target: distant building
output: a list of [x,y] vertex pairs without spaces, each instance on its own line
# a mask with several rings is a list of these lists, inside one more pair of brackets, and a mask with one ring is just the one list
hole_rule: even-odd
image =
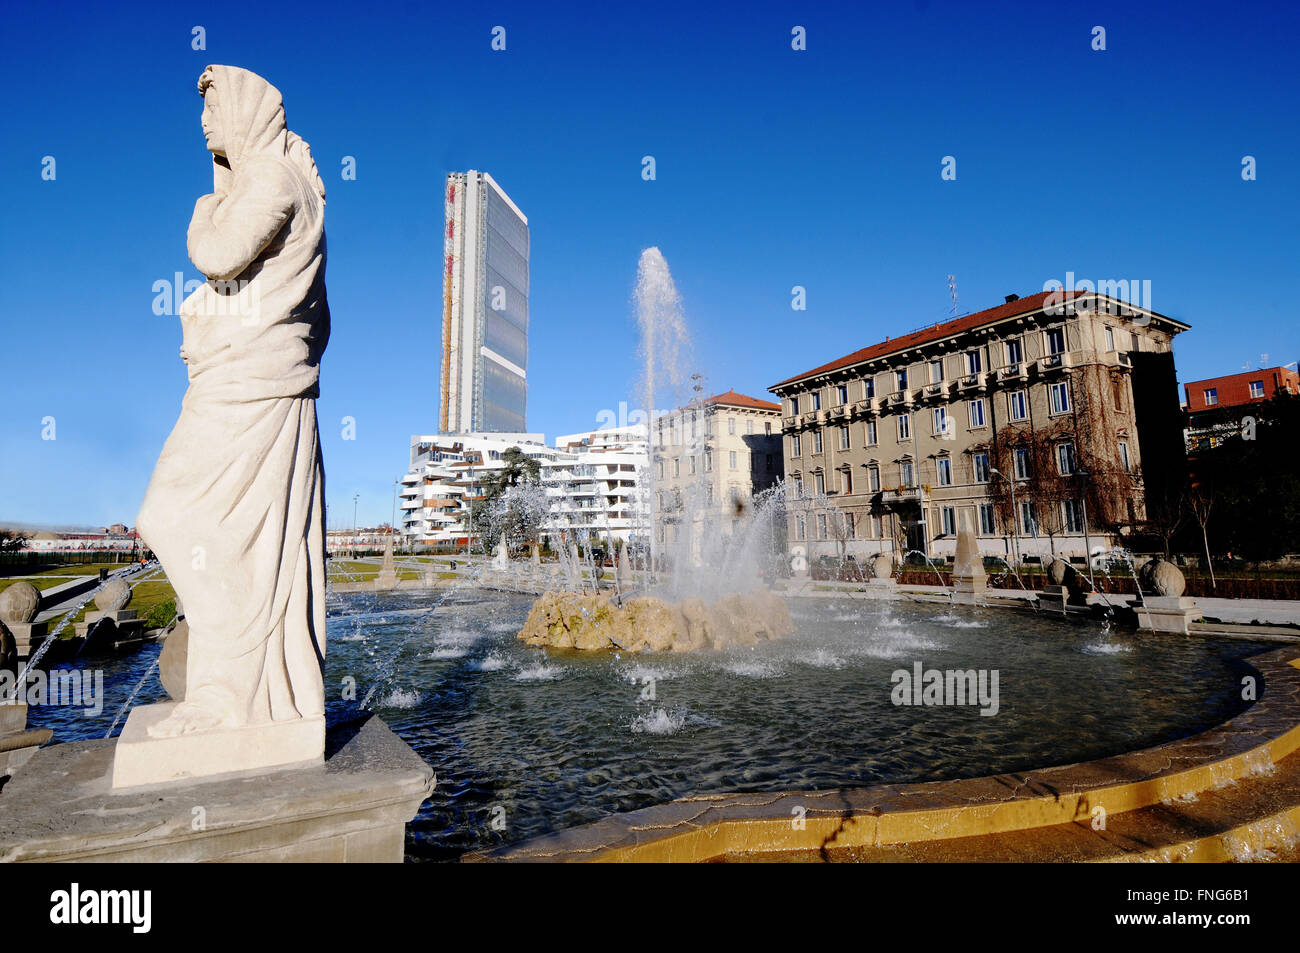
[[835,512],[797,513],[787,524],[791,544],[805,547],[809,556],[917,550],[934,558],[954,555],[958,528],[970,524],[985,554],[1082,555],[1087,545],[1120,543],[1147,521],[1146,498],[1181,476],[1183,466],[1172,345],[1186,323],[1101,295],[1076,303],[1078,292],[1042,292],[1022,299],[1011,294],[1003,305],[888,339],[782,381],[770,388],[784,402],[784,469],[794,495],[827,499]]
[[442,354],[439,430],[443,433],[521,432],[526,430],[529,312],[529,221],[488,173],[472,171],[448,174],[446,182],[443,286]]
[[639,425],[591,431],[557,437],[555,457],[542,463],[541,478],[548,497],[551,514],[544,527],[544,534],[555,548],[564,537],[583,544],[599,541],[647,542],[647,501],[642,487],[649,468],[645,425]]
[[1265,402],[1281,393],[1300,394],[1300,373],[1284,365],[1191,382],[1184,385],[1184,406],[1187,416],[1184,438],[1187,451],[1217,447],[1227,436],[1240,434],[1244,417],[1249,416],[1249,407]]
[[783,471],[781,440],[781,406],[773,402],[730,391],[701,399],[655,419],[655,488],[657,521],[660,542],[674,542],[690,529],[684,520],[707,522],[727,533],[749,500],[781,479]]

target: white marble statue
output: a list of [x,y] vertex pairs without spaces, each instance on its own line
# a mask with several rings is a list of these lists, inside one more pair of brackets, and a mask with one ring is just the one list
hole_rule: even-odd
[[[185,605],[189,634],[185,699],[147,726],[148,737],[160,739],[226,729],[318,720],[323,728],[294,735],[312,747],[323,742],[325,619],[323,469],[316,413],[320,364],[330,327],[325,285],[324,188],[306,142],[287,128],[280,91],[252,72],[231,66],[209,66],[199,78],[203,129],[213,163],[214,190],[197,200],[187,235],[189,257],[208,281],[185,300],[180,314],[189,383],[178,420],[162,451],[137,520],[140,530]],[[321,756],[316,752],[286,752],[282,760]]]

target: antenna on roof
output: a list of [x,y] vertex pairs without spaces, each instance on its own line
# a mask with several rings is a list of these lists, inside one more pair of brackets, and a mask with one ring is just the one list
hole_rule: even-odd
[[948,287],[952,303],[951,316],[954,319],[957,315],[957,307],[958,295],[956,285],[955,275],[947,274]]

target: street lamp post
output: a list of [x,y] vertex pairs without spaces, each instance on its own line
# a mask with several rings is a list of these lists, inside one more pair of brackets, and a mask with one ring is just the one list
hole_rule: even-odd
[[354,517],[352,543],[352,554],[355,559],[356,554],[357,538],[357,506],[359,499],[359,492],[354,495]]
[[[1090,541],[1088,530],[1088,521],[1086,505],[1086,485],[1083,485],[1080,498],[1082,510],[1083,531],[1085,546],[1085,558],[1088,569],[1089,581],[1095,591],[1096,588],[1091,560]],[[1091,475],[1086,471],[1077,471],[1077,475],[1081,478],[1086,478]]]

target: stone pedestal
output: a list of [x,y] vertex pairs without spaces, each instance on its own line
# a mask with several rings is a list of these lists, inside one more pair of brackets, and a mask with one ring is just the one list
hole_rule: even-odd
[[1069,597],[1068,591],[1064,585],[1048,585],[1038,593],[1038,604],[1041,610],[1055,614],[1066,615],[1066,604]]
[[178,703],[168,702],[135,707],[130,713],[118,741],[111,786],[116,789],[190,780],[221,774],[255,772],[319,762],[324,748],[325,723],[323,717],[297,719],[236,728],[194,732],[173,737],[151,737],[147,731],[170,715]]
[[86,611],[83,621],[75,625],[75,634],[80,638],[87,638],[93,630],[96,639],[105,638],[115,641],[126,638],[138,638],[144,630],[144,620],[138,617],[136,610],[119,609],[106,611]]
[[866,595],[870,598],[881,598],[885,599],[896,598],[898,593],[898,583],[892,576],[867,580]]
[[987,576],[983,566],[983,559],[979,551],[974,533],[963,511],[962,525],[958,532],[953,574],[953,603],[971,605],[981,601],[987,589]]
[[1189,624],[1199,618],[1201,614],[1193,598],[1177,596],[1146,596],[1142,605],[1135,602],[1130,603],[1137,613],[1140,629],[1162,633],[1189,634]]
[[112,788],[114,740],[71,742],[43,748],[0,791],[0,861],[56,862],[71,861],[156,862],[264,861],[287,862],[399,862],[403,859],[405,826],[435,787],[431,769],[376,716],[363,716],[356,721],[330,727],[325,762],[309,767],[116,792]]
[[48,635],[48,624],[44,622],[7,622],[1,623],[14,640],[17,658],[23,660],[29,658],[32,652],[36,650]]
[[34,755],[41,745],[48,741],[52,735],[52,729],[28,730],[26,726],[27,704],[9,703],[0,704],[0,777],[13,774],[15,770]]

